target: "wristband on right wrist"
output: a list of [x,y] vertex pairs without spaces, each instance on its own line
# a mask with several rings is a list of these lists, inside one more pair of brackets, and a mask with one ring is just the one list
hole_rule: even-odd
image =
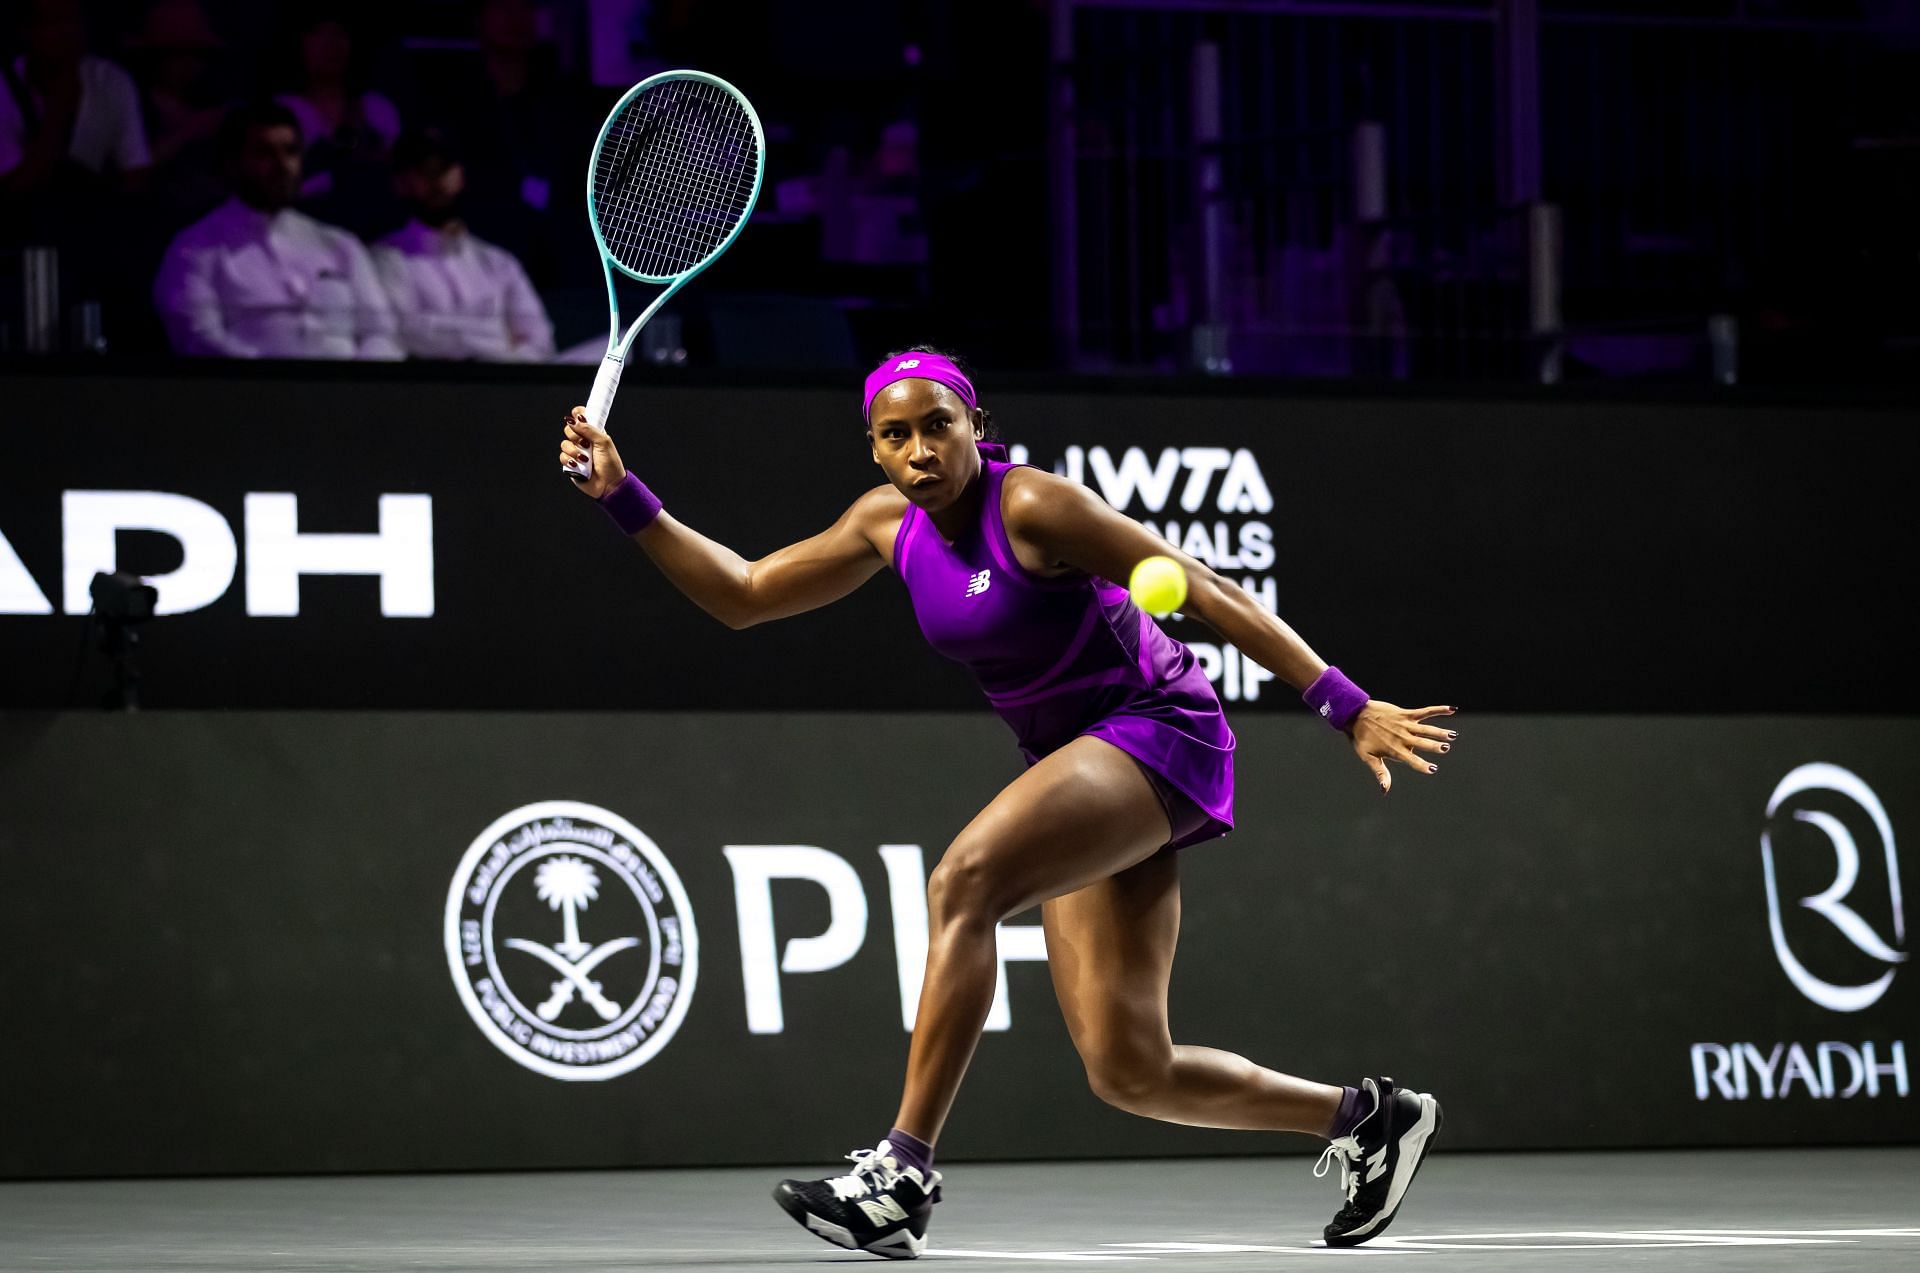
[[624,534],[631,536],[652,523],[662,510],[662,502],[629,470],[619,484],[599,499],[599,503]]
[[1302,694],[1302,699],[1335,729],[1344,732],[1352,723],[1369,700],[1369,696],[1335,667],[1329,666]]

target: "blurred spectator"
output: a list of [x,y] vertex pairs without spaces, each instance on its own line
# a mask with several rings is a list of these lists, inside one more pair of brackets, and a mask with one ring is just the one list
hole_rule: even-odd
[[484,0],[475,19],[480,62],[436,93],[436,121],[460,140],[468,179],[463,214],[478,231],[511,252],[541,286],[594,281],[599,270],[590,242],[586,241],[583,174],[600,118],[585,98],[554,71],[553,51],[540,32],[541,7],[532,0]]
[[213,29],[199,0],[156,0],[145,12],[141,33],[129,41],[144,89],[142,101],[154,167],[153,187],[163,215],[173,215],[172,228],[219,202],[221,194],[215,138],[224,115],[223,96],[212,75],[215,60],[223,54],[226,45]]
[[404,356],[395,338],[396,322],[366,248],[348,232],[321,223],[292,208],[302,177],[300,132],[292,113],[278,103],[264,102],[235,109],[223,123],[218,142],[223,170],[234,197],[174,238],[154,283],[154,300],[175,351],[193,356],[395,359]]
[[402,343],[413,357],[454,360],[534,361],[554,356],[553,328],[520,263],[509,253],[472,235],[458,215],[465,178],[461,161],[438,129],[403,135],[394,152],[396,191],[412,216],[406,225],[373,247],[374,261],[398,315]]
[[366,236],[393,225],[395,211],[390,194],[388,155],[402,128],[399,111],[388,97],[365,87],[356,53],[350,6],[318,0],[297,10],[292,25],[294,88],[276,99],[293,112],[306,144],[301,203],[316,215]]
[[882,129],[876,148],[866,162],[856,165],[846,146],[830,149],[823,170],[814,180],[822,226],[822,256],[829,261],[874,265],[920,264],[926,261],[926,242],[918,201],[918,127],[911,119],[894,120]]
[[[57,252],[59,290],[69,323],[82,311],[102,314],[115,342],[126,341],[145,309],[142,286],[152,266],[154,245],[142,231],[147,219],[136,204],[150,165],[135,83],[122,67],[87,52],[87,33],[79,0],[27,0],[8,9],[8,26],[17,28],[21,56],[0,56],[0,244],[51,247]],[[80,339],[84,347],[99,349],[106,333],[98,329]]]
[[87,52],[86,30],[79,0],[29,0],[19,14],[19,32],[24,52],[9,62],[0,59],[0,186],[11,196],[50,190],[96,190],[109,173],[121,189],[138,183],[150,161],[135,85],[123,68]]

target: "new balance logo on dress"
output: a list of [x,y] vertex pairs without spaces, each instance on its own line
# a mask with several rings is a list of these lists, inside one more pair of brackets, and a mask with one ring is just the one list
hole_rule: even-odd
[[971,576],[965,594],[969,598],[982,594],[991,587],[990,569],[985,569]]

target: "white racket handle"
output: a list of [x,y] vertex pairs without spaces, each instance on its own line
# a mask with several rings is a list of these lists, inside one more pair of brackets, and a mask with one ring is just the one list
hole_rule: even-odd
[[[624,364],[620,357],[610,354],[603,358],[585,407],[587,422],[604,431],[611,405],[617,391]],[[574,478],[583,480],[591,476],[591,464],[585,461],[563,461],[562,469]]]

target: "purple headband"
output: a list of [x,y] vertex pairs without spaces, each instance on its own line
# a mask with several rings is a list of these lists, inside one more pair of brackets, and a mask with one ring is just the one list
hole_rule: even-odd
[[888,360],[867,376],[864,389],[863,420],[868,420],[872,402],[883,389],[900,380],[911,378],[924,378],[943,384],[960,396],[971,409],[978,406],[976,395],[970,380],[946,357],[934,353],[912,352]]

